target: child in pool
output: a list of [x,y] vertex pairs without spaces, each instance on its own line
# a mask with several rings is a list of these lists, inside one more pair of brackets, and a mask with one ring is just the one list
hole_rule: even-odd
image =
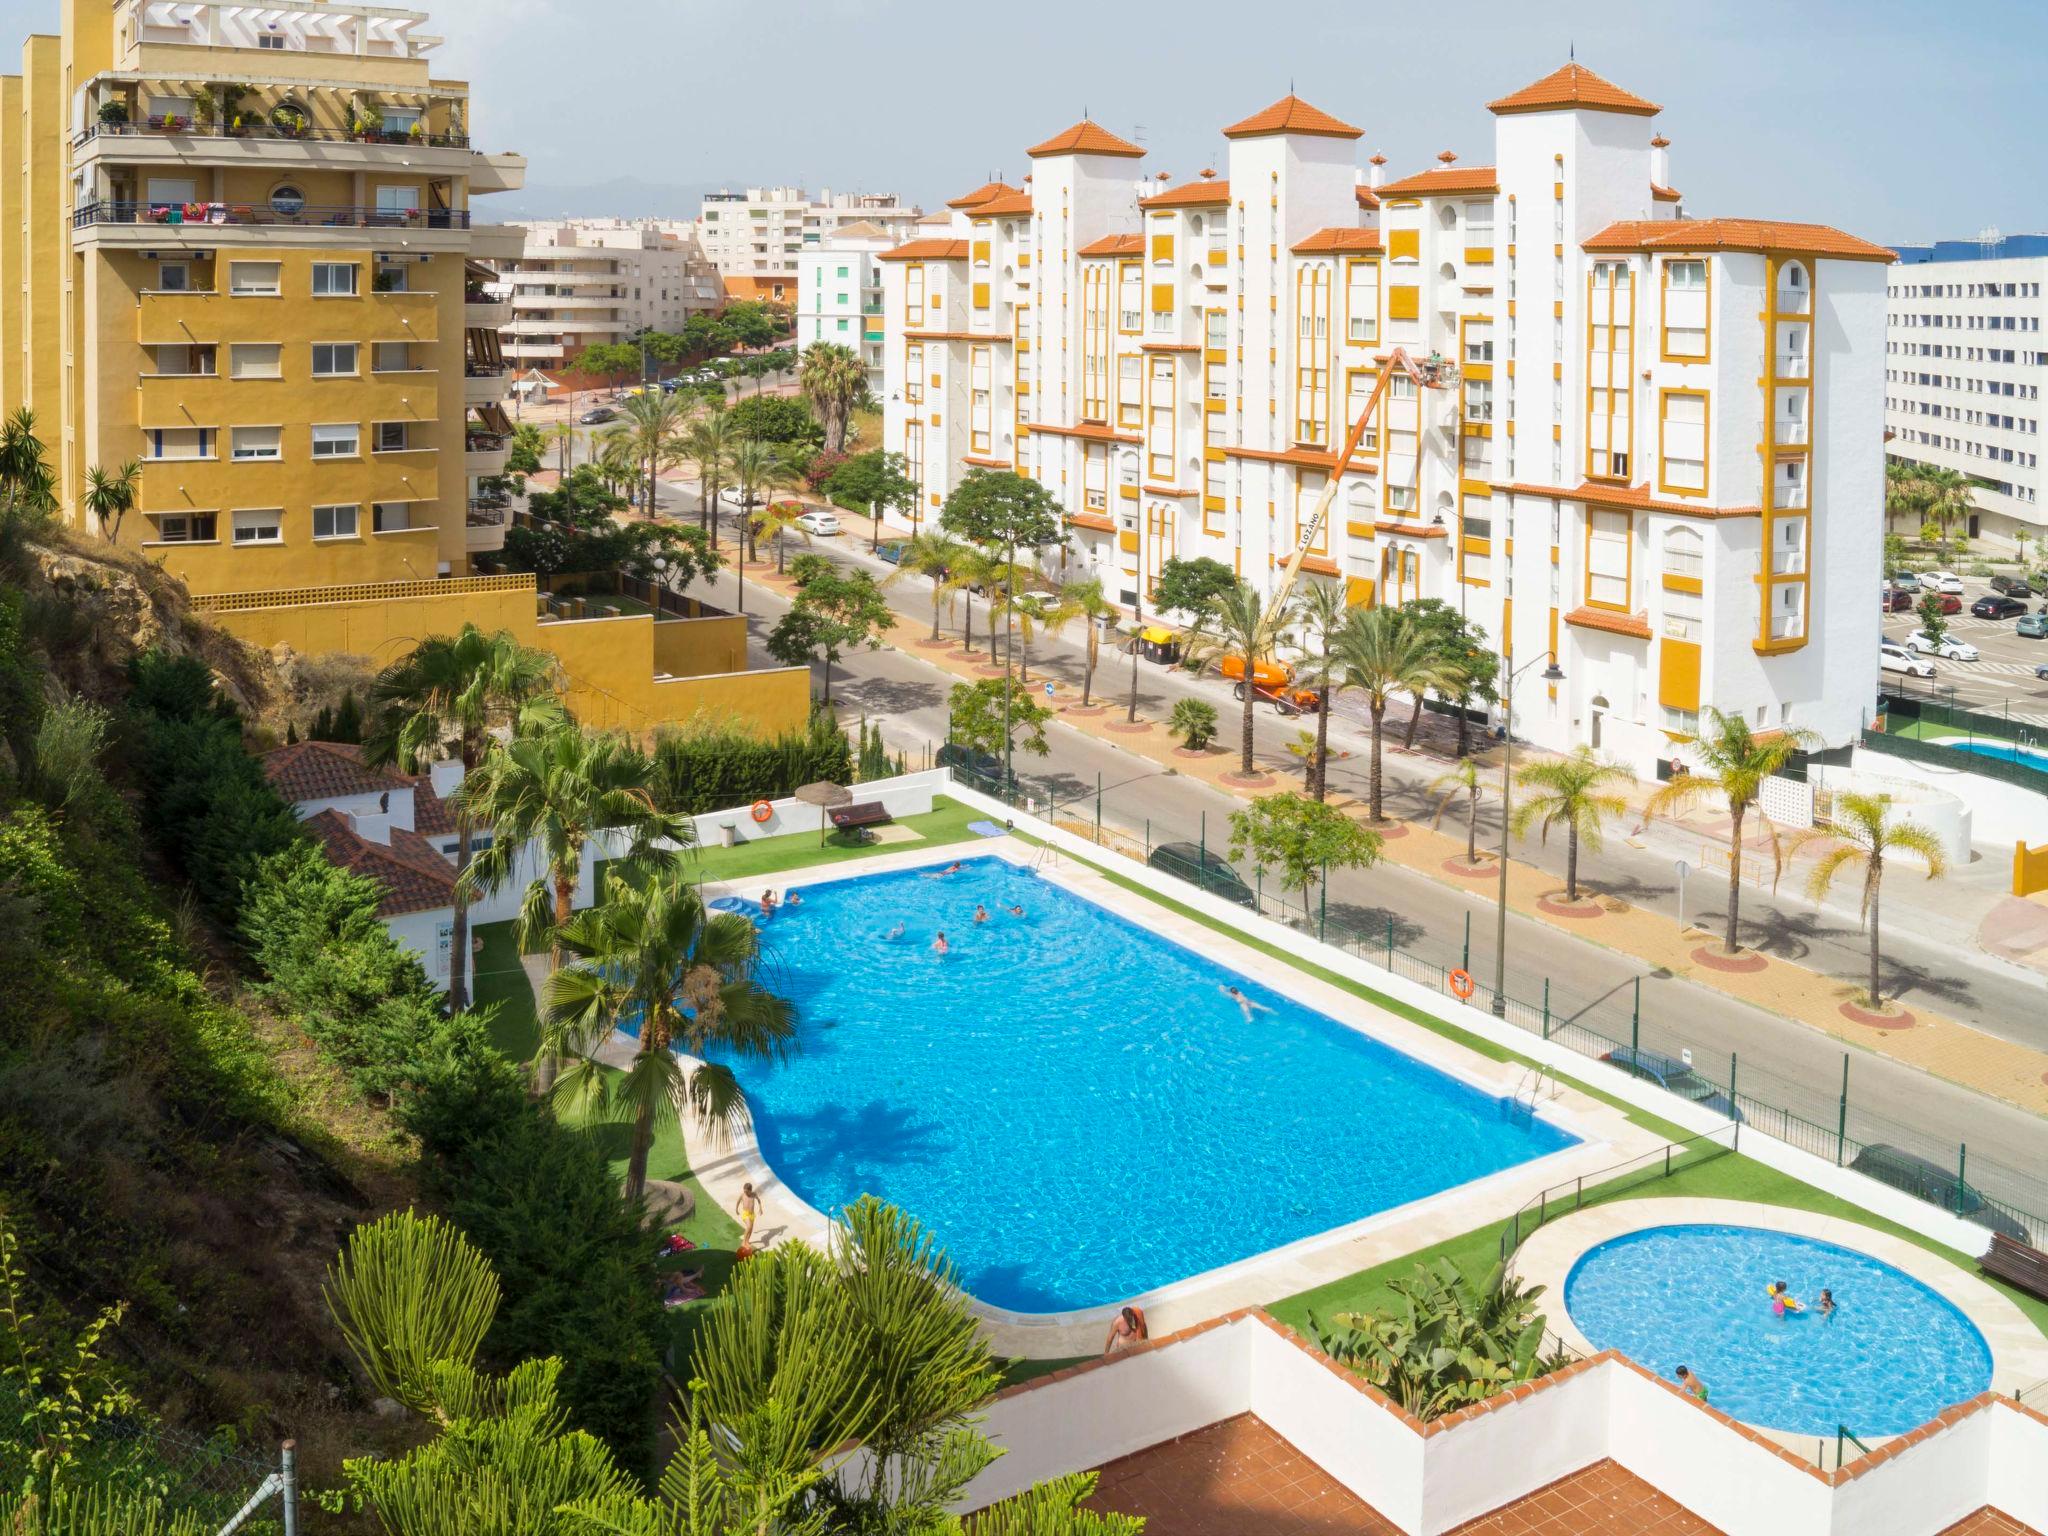
[[1768,1284],[1766,1290],[1767,1297],[1771,1300],[1773,1313],[1781,1318],[1804,1311],[1804,1304],[1795,1296],[1791,1294],[1785,1282],[1776,1281]]
[[1823,1321],[1831,1321],[1836,1313],[1837,1307],[1829,1288],[1822,1288],[1818,1295],[1817,1310]]

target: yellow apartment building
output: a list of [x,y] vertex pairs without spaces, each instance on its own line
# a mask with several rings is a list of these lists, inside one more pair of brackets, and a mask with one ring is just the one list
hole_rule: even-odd
[[[482,258],[518,254],[520,231],[477,223],[472,199],[522,185],[524,158],[471,148],[467,82],[435,77],[426,15],[401,8],[310,0],[282,7],[217,0],[62,0],[61,33],[25,41],[20,74],[0,83],[0,410],[32,409],[72,525],[139,551],[182,581],[228,627],[256,641],[353,648],[379,662],[414,638],[504,609],[504,580],[474,577],[471,557],[503,546],[507,511],[483,484],[504,472],[510,429],[498,332],[507,307],[484,294]],[[607,711],[614,723],[647,726],[685,707],[691,688],[654,689],[655,676],[609,675],[645,657],[705,651],[672,639],[600,646],[562,632],[526,578],[528,621],[598,697],[635,701]],[[142,469],[135,512],[108,528],[84,510],[88,471],[133,461]],[[791,713],[779,693],[760,719]],[[701,707],[725,707],[721,687]]]

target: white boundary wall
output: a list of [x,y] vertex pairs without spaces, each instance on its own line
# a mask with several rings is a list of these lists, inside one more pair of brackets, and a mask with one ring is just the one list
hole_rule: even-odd
[[[694,817],[700,847],[713,848],[721,845],[723,827],[732,826],[736,843],[803,832],[822,832],[829,823],[824,809],[790,797],[770,801],[771,815],[763,822],[754,821],[748,805]],[[896,817],[924,814],[932,810],[934,793],[942,789],[951,794],[949,770],[937,769],[850,785],[851,804],[879,801]],[[997,811],[998,822],[1012,813]]]

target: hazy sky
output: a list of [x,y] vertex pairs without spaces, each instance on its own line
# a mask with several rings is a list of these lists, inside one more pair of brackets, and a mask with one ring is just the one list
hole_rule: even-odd
[[[1462,0],[1394,6],[1362,0],[1041,0],[999,7],[984,0],[442,0],[426,7],[446,41],[436,71],[473,81],[472,129],[481,147],[525,152],[531,184],[551,188],[626,178],[663,186],[784,182],[899,192],[932,208],[1000,170],[1014,182],[1027,168],[1022,150],[1088,111],[1100,122],[1149,146],[1147,169],[1184,177],[1223,160],[1219,127],[1267,104],[1289,88],[1366,130],[1357,153],[1386,152],[1396,174],[1426,167],[1444,147],[1480,163],[1491,157],[1486,101],[1555,68],[1574,43],[1581,62],[1666,107],[1657,125],[1674,140],[1672,174],[1692,213],[1816,219],[1886,242],[2048,228],[2038,147],[2048,140],[2048,5],[2039,0],[1978,0],[1966,5],[1888,0],[1720,0],[1681,6],[1654,0]],[[56,26],[58,0],[0,0],[0,37]]]

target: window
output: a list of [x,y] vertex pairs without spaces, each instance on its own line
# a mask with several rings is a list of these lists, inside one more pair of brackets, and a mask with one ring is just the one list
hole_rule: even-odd
[[1106,454],[1084,449],[1083,471],[1084,504],[1090,511],[1105,511],[1107,506],[1107,461]]
[[1174,328],[1174,291],[1171,284],[1153,284],[1151,290],[1151,318],[1150,329],[1155,334],[1170,334]]
[[1469,247],[1490,247],[1493,241],[1494,219],[1494,207],[1490,200],[1464,203],[1466,234],[1465,244]]
[[153,207],[178,206],[196,201],[196,182],[189,178],[149,177],[145,184],[146,200]]
[[1151,360],[1147,433],[1148,475],[1159,481],[1170,483],[1175,479],[1174,459],[1175,447],[1174,422],[1174,365],[1171,358],[1155,358]]
[[1704,540],[1696,530],[1676,526],[1667,532],[1663,541],[1663,573],[1665,577],[1696,581],[1704,577]]
[[1464,420],[1478,424],[1491,422],[1493,414],[1493,387],[1490,379],[1466,378],[1463,383],[1464,407]]
[[263,262],[234,261],[230,263],[230,293],[235,296],[275,296],[281,294],[281,264],[275,261]]
[[191,292],[191,265],[183,261],[169,261],[158,264],[157,292]]
[[836,333],[843,333],[849,331],[849,321],[845,318],[838,318],[836,321]]
[[1593,508],[1588,510],[1586,597],[1589,604],[1619,609],[1625,608],[1628,598],[1630,515],[1626,512]]
[[410,349],[410,342],[379,342],[372,345],[372,372],[401,372],[414,371],[415,366]]
[[407,452],[412,446],[410,438],[410,423],[402,421],[384,421],[373,424],[373,450],[380,453]]
[[190,97],[150,93],[147,102],[147,115],[154,121],[176,116],[189,125],[194,117],[194,100]]
[[315,539],[353,538],[358,535],[359,507],[355,505],[339,506],[316,506],[312,508],[313,535]]
[[230,376],[237,379],[274,379],[281,376],[281,346],[276,344],[237,343],[230,346]]
[[287,39],[284,34],[275,32],[264,32],[257,34],[257,46],[262,49],[281,51],[285,50],[287,46]]
[[1662,456],[1660,475],[1661,486],[1665,491],[1703,493],[1707,486],[1706,468],[1707,396],[1700,392],[1664,391],[1661,398],[1660,440]]
[[405,292],[409,290],[409,266],[402,264],[380,264],[375,271],[373,286],[377,292]]
[[211,513],[157,514],[157,541],[165,543],[204,542],[217,542],[216,515]]
[[1672,733],[1687,736],[1697,736],[1699,729],[1699,715],[1696,709],[1687,710],[1666,706],[1662,709],[1663,729]]
[[1663,302],[1663,354],[1670,360],[1703,360],[1707,359],[1708,280],[1706,260],[1667,260],[1663,266],[1664,281]]
[[213,458],[215,450],[213,429],[193,427],[149,429],[145,432],[147,460],[188,460]]
[[358,349],[356,343],[315,343],[312,347],[312,371],[314,378],[355,375],[358,370]]
[[312,457],[317,458],[355,457],[359,452],[361,430],[356,423],[339,424],[316,424],[311,427]]
[[212,376],[216,370],[216,350],[212,345],[160,344],[151,348],[156,376]]
[[232,540],[236,544],[281,543],[281,511],[277,509],[235,511],[232,515]]
[[372,532],[379,533],[405,531],[410,528],[410,503],[400,502],[372,503]]
[[1464,361],[1468,364],[1491,364],[1494,359],[1492,326],[1490,322],[1472,321],[1464,327]]
[[1117,412],[1119,426],[1134,429],[1142,425],[1142,357],[1132,354],[1125,354],[1118,357]]
[[258,460],[273,460],[281,458],[281,428],[276,426],[244,427],[239,426],[232,429],[231,440],[231,455],[235,461]]
[[1662,632],[1667,638],[1697,643],[1703,637],[1704,617],[1704,599],[1700,592],[1667,588],[1662,594],[1663,614]]
[[905,402],[913,404],[921,403],[924,397],[924,346],[920,343],[907,343],[905,350],[905,375],[903,391]]
[[354,296],[358,288],[358,264],[350,262],[316,262],[312,264],[312,293],[316,296]]
[[[1346,373],[1346,395],[1344,411],[1347,431],[1358,422],[1370,399],[1375,383],[1375,373],[1366,369],[1351,369]],[[1378,423],[1368,424],[1360,439],[1359,452],[1375,452],[1378,447]]]
[[417,186],[391,185],[378,185],[375,190],[375,206],[378,214],[385,218],[400,218],[417,214],[420,207],[420,192]]
[[992,438],[991,351],[985,347],[972,348],[970,358],[970,452],[986,454],[990,451]]
[[905,324],[913,326],[922,325],[926,301],[926,274],[922,263],[908,263],[905,270]]
[[1141,269],[1137,263],[1124,263],[1119,266],[1118,285],[1118,303],[1119,329],[1126,334],[1138,334],[1142,327],[1143,286]]

